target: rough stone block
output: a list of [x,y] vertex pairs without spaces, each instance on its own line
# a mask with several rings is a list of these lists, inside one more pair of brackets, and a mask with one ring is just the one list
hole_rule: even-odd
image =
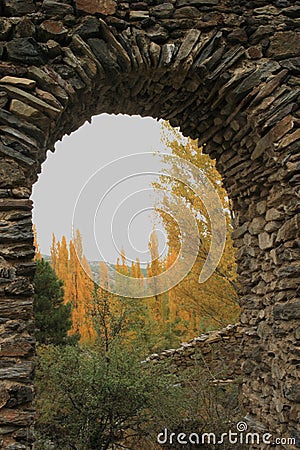
[[6,44],[7,53],[10,60],[15,62],[28,64],[33,65],[41,65],[44,61],[42,52],[41,48],[34,38],[16,38]]
[[8,84],[13,85],[17,87],[30,89],[34,89],[36,85],[36,82],[33,80],[25,78],[14,77],[10,76],[6,76],[0,79],[0,84]]
[[68,29],[64,27],[63,21],[47,20],[43,22],[42,22],[40,26],[38,31],[39,37],[42,41],[47,41],[51,39],[56,40],[54,41],[62,42],[67,34],[68,33]]
[[258,237],[260,250],[261,249],[263,250],[267,249],[272,248],[274,242],[274,238],[273,235],[271,235],[264,231],[265,232],[260,233]]
[[266,56],[272,57],[279,60],[280,59],[289,58],[300,55],[300,48],[299,44],[300,38],[300,33],[291,30],[289,31],[282,31],[276,32],[270,41],[270,45]]
[[5,12],[11,15],[16,16],[21,16],[25,14],[29,14],[35,12],[35,8],[34,1],[32,0],[4,0],[4,6]]
[[276,321],[277,320],[279,319],[284,320],[295,320],[300,319],[300,301],[296,301],[292,302],[283,304],[278,304],[274,305],[273,311],[273,315]]
[[113,0],[77,0],[76,4],[78,12],[79,11],[80,11],[91,14],[100,13],[104,15],[110,15],[115,13],[116,9],[116,2]]

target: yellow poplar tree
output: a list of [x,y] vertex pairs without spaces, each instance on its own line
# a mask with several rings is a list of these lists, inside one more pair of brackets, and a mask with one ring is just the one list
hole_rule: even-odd
[[69,242],[69,249],[67,243],[65,236],[63,236],[61,242],[56,242],[55,236],[53,236],[51,250],[51,264],[57,275],[64,283],[64,302],[72,304],[72,326],[70,331],[70,335],[80,335],[80,343],[91,343],[95,338],[95,333],[90,316],[90,310],[93,296],[94,284],[90,267],[86,258],[83,254],[82,245],[82,238],[78,229],[76,232],[74,239]]
[[[198,147],[197,141],[183,138],[180,133],[165,123],[163,127],[163,141],[172,154],[186,160],[201,170],[212,183],[222,202],[227,222],[227,238],[224,252],[220,263],[212,276],[203,284],[198,284],[198,278],[209,251],[211,236],[211,227],[209,217],[202,201],[190,187],[176,179],[176,173],[185,171],[184,167],[173,166],[170,171],[170,176],[161,176],[159,182],[154,183],[154,187],[165,190],[170,196],[166,195],[164,201],[166,206],[170,207],[177,202],[171,198],[179,198],[192,213],[197,225],[199,233],[197,243],[189,235],[189,226],[185,226],[186,239],[192,252],[195,245],[199,246],[198,254],[193,268],[182,281],[169,292],[169,308],[172,321],[177,319],[178,325],[177,330],[183,338],[188,338],[207,330],[223,326],[238,319],[239,312],[238,299],[236,287],[236,268],[233,245],[230,235],[232,231],[229,200],[226,192],[222,185],[222,179],[215,166],[215,162],[210,159],[208,155],[203,154],[202,149]],[[182,240],[178,226],[169,214],[164,214],[160,208],[158,212],[164,224],[168,236],[169,258],[168,265],[178,256]],[[189,219],[185,217],[187,225]],[[197,179],[192,181],[197,184]]]

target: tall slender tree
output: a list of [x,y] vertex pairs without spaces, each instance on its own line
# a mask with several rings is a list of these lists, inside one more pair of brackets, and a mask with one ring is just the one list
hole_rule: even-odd
[[35,294],[34,295],[34,307],[36,330],[35,335],[39,343],[44,344],[48,344],[63,345],[70,344],[75,341],[69,338],[68,332],[72,325],[71,316],[71,304],[64,304],[64,297],[63,282],[57,276],[49,263],[42,259],[37,259],[36,263],[37,265],[34,281]]
[[[179,181],[176,175],[179,171],[184,172],[184,167],[173,166],[170,171],[170,176],[161,176],[159,182],[153,184],[155,188],[163,189],[172,195],[166,195],[163,201],[167,207],[176,210],[176,199],[180,200],[193,215],[198,228],[198,237],[196,241],[189,235],[189,226],[184,227],[185,239],[193,252],[199,246],[196,261],[192,269],[183,280],[169,292],[169,311],[172,311],[172,321],[178,319],[178,328],[184,337],[190,337],[203,331],[222,326],[238,319],[239,312],[238,299],[236,287],[236,268],[233,245],[230,234],[232,230],[229,199],[225,190],[222,186],[222,179],[215,166],[215,162],[203,153],[203,149],[198,147],[197,141],[183,138],[178,131],[173,129],[166,122],[163,127],[163,141],[172,154],[191,163],[199,169],[212,183],[222,202],[227,222],[227,238],[224,253],[219,265],[212,276],[203,284],[198,283],[199,275],[209,252],[211,237],[211,223],[203,202],[190,187]],[[165,214],[161,207],[157,211],[163,222],[168,235],[169,259],[168,264],[178,257],[182,241],[182,236],[176,223],[169,214]],[[186,216],[185,221],[187,225],[189,220]],[[193,178],[192,182],[196,184],[197,180]],[[189,172],[188,177],[193,176]]]

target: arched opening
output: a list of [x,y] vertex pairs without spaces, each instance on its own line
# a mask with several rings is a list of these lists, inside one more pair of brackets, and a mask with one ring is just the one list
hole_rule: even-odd
[[[140,324],[138,328],[130,326],[122,327],[121,334],[127,333],[121,344],[125,353],[127,345],[133,346],[132,351],[141,360],[154,353],[173,348],[181,355],[182,377],[185,365],[198,344],[202,343],[201,333],[208,332],[208,342],[212,341],[216,347],[210,353],[203,368],[201,362],[197,360],[192,369],[194,378],[197,364],[199,365],[199,395],[205,391],[211,402],[210,412],[215,420],[221,406],[218,402],[223,403],[222,426],[226,426],[226,421],[230,414],[237,414],[238,406],[236,395],[238,388],[235,383],[239,370],[236,363],[238,347],[234,334],[236,327],[223,331],[223,336],[228,337],[231,345],[216,332],[210,332],[234,322],[238,317],[238,308],[231,298],[232,293],[227,285],[221,281],[228,274],[222,273],[203,288],[198,282],[195,270],[193,277],[181,284],[179,288],[160,293],[153,299],[149,298],[134,304],[130,298],[126,301],[113,298],[118,304],[117,310],[125,307],[126,320],[130,322],[134,320]],[[154,128],[155,122],[139,118],[119,117],[105,117],[101,120],[95,120],[94,125],[81,129],[82,133],[76,133],[64,143],[57,146],[54,157],[50,154],[50,165],[45,165],[40,180],[36,185],[40,190],[40,196],[36,191],[33,197],[35,208],[41,210],[35,213],[39,242],[43,239],[47,241],[39,250],[43,253],[45,258],[49,259],[52,232],[53,226],[57,226],[54,234],[58,237],[59,247],[53,258],[53,245],[51,249],[51,262],[58,276],[64,281],[66,302],[73,304],[73,323],[71,336],[77,333],[81,335],[80,344],[90,345],[95,343],[95,329],[91,330],[96,321],[98,333],[100,327],[95,313],[89,327],[85,324],[90,321],[90,312],[87,308],[90,302],[88,289],[90,285],[90,279],[85,286],[76,281],[81,290],[81,294],[74,293],[74,281],[79,272],[75,265],[69,241],[73,236],[69,233],[72,226],[73,211],[78,203],[77,198],[86,184],[99,169],[118,156],[130,156],[136,152],[155,151],[159,148],[161,131],[160,126]],[[127,166],[124,157],[121,166],[121,172],[117,172],[117,178],[113,177],[110,170],[106,181],[106,173],[102,171],[84,199],[89,209],[84,212],[82,226],[88,221],[88,210],[93,214],[97,210],[93,207],[94,201],[91,197],[95,195],[98,204],[104,193],[111,189],[117,182],[121,182],[121,188],[117,191],[116,204],[110,197],[110,206],[113,206],[113,211],[101,211],[100,218],[101,233],[97,236],[100,247],[104,244],[109,236],[103,238],[106,227],[109,233],[118,233],[119,229],[125,228],[126,233],[131,218],[136,216],[139,211],[143,212],[146,206],[150,206],[143,196],[142,202],[134,201],[134,210],[130,211],[129,220],[126,214],[121,212],[114,229],[110,230],[110,223],[113,217],[114,209],[130,196],[132,192],[127,191],[124,179],[128,178],[128,170],[132,170],[131,166],[135,164],[134,172],[138,178],[133,185],[133,193],[140,192],[142,188],[154,190],[145,167],[149,173],[151,168],[148,157],[145,164],[141,164],[141,160],[135,160]],[[140,224],[141,228],[130,233],[132,240],[128,243],[133,245],[133,249],[125,245],[126,263],[121,262],[120,270],[124,269],[130,274],[132,270],[132,263],[136,263],[138,257],[144,280],[149,276],[149,270],[161,270],[172,256],[170,251],[163,255],[157,249],[160,257],[159,268],[151,263],[151,253],[145,258],[144,251],[148,249],[148,243],[151,235],[153,223],[145,218]],[[37,404],[37,414],[43,418],[38,420],[36,428],[39,438],[44,437],[47,428],[44,424],[46,407],[51,397],[51,379],[47,379],[47,374],[53,373],[53,363],[48,367],[49,360],[46,346],[38,351],[43,363],[39,362],[36,381],[38,389]],[[206,155],[200,157],[201,149],[197,149],[196,143],[189,143],[177,134],[178,141],[173,141],[174,150],[180,150],[179,144],[184,148],[180,141],[186,141],[186,151],[189,158],[196,157],[195,151],[199,151],[199,169],[209,174],[212,178],[216,177],[214,166]],[[90,228],[83,228],[78,224],[82,237],[83,251],[98,280],[99,272],[99,253],[91,253],[89,247],[89,240],[94,240],[95,236],[89,234]],[[118,253],[108,254],[112,258],[105,261],[116,265],[118,256],[121,261],[120,255],[124,239],[121,233],[121,240],[114,234],[114,239],[119,249]],[[70,237],[67,237],[67,248],[69,265],[67,273],[63,268],[65,259],[65,249],[60,237],[68,232]],[[207,243],[199,255],[199,259],[196,263],[200,268],[203,255],[209,246],[210,234],[206,234]],[[206,381],[206,365],[210,367],[210,376],[215,376],[215,384],[211,386],[211,381]],[[112,129],[114,134],[119,133],[122,137],[116,148],[112,141]],[[59,404],[61,396],[57,390],[55,405]],[[99,146],[107,151],[109,155],[104,155],[98,151]],[[71,160],[74,173],[67,176]],[[159,183],[158,173],[163,173],[162,166],[153,180]],[[221,379],[220,383],[224,387],[215,389],[217,379]],[[58,446],[60,432],[58,427],[55,432]],[[190,341],[186,347],[179,348],[182,341]],[[44,335],[37,337],[40,344],[45,342]],[[67,423],[63,435],[70,437]],[[161,145],[162,151],[170,153],[171,149]],[[100,349],[104,341],[98,338],[96,342]],[[189,407],[191,412],[195,406],[191,397]],[[154,445],[156,440],[152,435],[147,440]],[[221,398],[222,389],[226,390],[226,400]],[[227,255],[233,256],[233,249],[227,250]],[[47,175],[50,180],[39,185]],[[63,385],[62,380],[55,379],[58,385]],[[174,241],[175,229],[169,238]],[[205,239],[206,231],[201,233],[201,239]],[[101,143],[93,136],[101,136]],[[223,295],[216,295],[216,291],[223,291]],[[167,185],[164,185],[164,196],[167,192]],[[69,283],[70,274],[73,281],[71,287]],[[122,120],[125,124],[127,131],[122,128]],[[153,136],[153,129],[157,131],[157,137]],[[134,133],[139,134],[138,139],[133,137]],[[130,206],[130,201],[126,206],[126,213]],[[193,247],[189,241],[189,252]],[[52,401],[52,412],[56,409]],[[194,425],[197,416],[193,414]],[[215,428],[222,425],[215,422]],[[223,262],[222,271],[227,266]],[[83,143],[86,151],[82,153]],[[56,182],[54,191],[50,190]],[[189,419],[185,416],[186,426]],[[98,438],[100,443],[103,432]],[[173,172],[169,169],[169,178]],[[83,306],[81,296],[85,299]],[[227,346],[222,349],[224,341]],[[53,352],[50,346],[49,355]],[[213,389],[216,396],[213,400]],[[57,374],[61,370],[57,366]],[[64,217],[56,217],[59,210],[59,215]],[[37,288],[36,294],[41,295]],[[207,346],[203,351],[210,350]],[[146,263],[143,265],[143,255]],[[229,385],[234,378],[234,384]],[[74,390],[74,400],[77,395]],[[142,428],[150,425],[143,424]],[[220,182],[219,175],[216,182]],[[55,189],[59,190],[55,196]],[[94,227],[97,231],[97,222]],[[147,448],[146,441],[143,447]],[[108,140],[104,139],[106,133]],[[139,180],[144,177],[141,184]],[[182,165],[182,171],[186,168]],[[138,266],[134,265],[134,271]],[[168,354],[172,356],[172,350]],[[117,171],[115,166],[113,172]],[[66,187],[68,191],[63,192]],[[121,144],[123,148],[118,148]]]

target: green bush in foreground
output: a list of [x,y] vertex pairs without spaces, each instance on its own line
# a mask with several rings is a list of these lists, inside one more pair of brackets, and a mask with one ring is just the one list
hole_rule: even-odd
[[89,349],[81,349],[72,346],[61,348],[50,346],[43,346],[38,349],[39,357],[36,380],[37,386],[37,430],[39,434],[53,442],[55,447],[60,449],[101,450],[108,449],[111,445],[149,434],[157,410],[161,408],[160,416],[168,415],[168,419],[172,421],[172,415],[178,415],[171,403],[175,397],[167,395],[170,384],[170,376],[161,377],[153,366],[150,370],[145,370],[132,354],[125,350],[119,351],[112,349],[108,354],[102,354],[95,350]]
[[[108,352],[101,352],[97,349],[73,347],[40,346],[38,350],[38,361],[36,381],[37,389],[37,434],[42,438],[35,449],[40,450],[60,449],[92,450],[121,449],[147,450],[162,448],[157,442],[157,436],[165,427],[171,432],[213,432],[220,434],[226,431],[241,418],[235,387],[222,388],[210,385],[204,368],[197,367],[188,372],[181,374],[181,379],[170,372],[170,368],[162,364],[155,365],[151,364],[142,365],[136,356],[123,347],[116,345]],[[210,446],[211,449],[229,449],[227,442],[227,446]],[[175,445],[169,446],[165,448],[182,448]]]

